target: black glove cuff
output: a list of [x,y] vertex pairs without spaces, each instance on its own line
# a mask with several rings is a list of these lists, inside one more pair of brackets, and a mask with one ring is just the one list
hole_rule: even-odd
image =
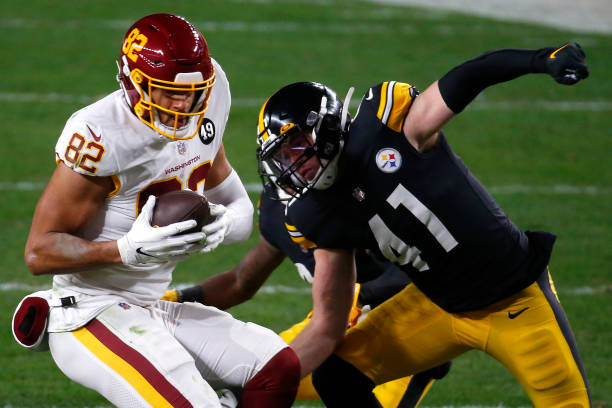
[[555,48],[543,48],[536,51],[533,56],[531,65],[533,73],[549,73],[547,64],[547,60],[550,54],[554,52]]
[[191,287],[180,290],[177,289],[177,298],[179,303],[188,302],[195,302],[204,303],[204,291],[200,285],[196,285]]

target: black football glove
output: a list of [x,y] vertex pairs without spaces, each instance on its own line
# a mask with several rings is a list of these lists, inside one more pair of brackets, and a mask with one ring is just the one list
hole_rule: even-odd
[[578,43],[570,42],[556,49],[548,54],[546,58],[546,71],[554,78],[556,82],[567,85],[573,85],[582,79],[586,79],[590,74],[584,60],[586,55]]
[[186,302],[197,302],[204,303],[204,291],[200,285],[196,285],[183,289],[170,289],[165,292],[161,299],[162,300],[181,303]]

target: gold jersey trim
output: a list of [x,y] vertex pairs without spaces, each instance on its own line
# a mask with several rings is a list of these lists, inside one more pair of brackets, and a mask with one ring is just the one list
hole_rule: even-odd
[[297,243],[299,245],[303,248],[307,250],[313,249],[317,247],[315,243],[309,240],[300,233],[295,226],[285,223],[286,228],[293,242]]
[[115,186],[113,190],[108,194],[107,198],[111,198],[115,196],[118,192],[121,187],[121,183],[118,176],[116,175],[112,175],[111,178],[114,185]]
[[381,89],[379,107],[377,116],[382,123],[396,132],[401,132],[404,122],[414,98],[411,85],[394,81],[382,83]]

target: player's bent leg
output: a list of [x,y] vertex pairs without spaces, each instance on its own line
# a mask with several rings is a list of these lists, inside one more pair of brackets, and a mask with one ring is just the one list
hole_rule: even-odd
[[[376,391],[376,388],[374,391],[384,408],[392,407],[403,408],[412,408],[417,407],[429,390],[435,381],[443,378],[449,371],[451,366],[451,362],[446,363],[410,377],[405,377],[408,381],[400,400],[394,405],[386,405],[383,399]],[[397,381],[401,381],[404,379],[396,380]]]
[[[229,388],[241,388],[245,390],[241,398],[241,405],[247,407],[257,405],[245,405],[253,398],[255,386],[264,387],[268,401],[279,401],[277,405],[267,405],[271,408],[291,406],[299,380],[300,363],[294,353],[278,335],[270,330],[252,323],[246,323],[232,317],[229,313],[197,303],[177,303],[160,301],[156,306],[165,311],[164,318],[177,340],[191,353],[202,376],[214,389]],[[289,394],[293,396],[289,403],[285,403]],[[280,383],[290,391],[280,389]],[[271,374],[268,364],[275,368]],[[252,391],[247,393],[247,387]]]
[[417,407],[429,390],[435,381],[443,378],[450,371],[451,362],[449,362],[414,375],[405,377],[376,386],[373,391],[383,408],[413,408]]
[[427,370],[451,360],[473,347],[457,336],[453,322],[453,316],[433,303],[411,283],[400,292],[371,311],[365,319],[348,331],[344,339],[335,352],[341,358],[356,367],[378,385],[383,383]]
[[145,407],[158,406],[185,407],[198,406],[216,408],[220,407],[217,395],[212,389],[200,376],[191,357],[162,327],[149,322],[143,327],[144,317],[132,326],[135,330],[127,333],[123,331],[121,324],[109,325],[108,320],[103,320],[104,311],[101,316],[93,320],[85,326],[72,332],[50,333],[49,338],[50,349],[55,362],[64,374],[72,380],[96,391],[118,407]]
[[372,391],[375,385],[373,381],[355,367],[333,353],[329,358],[320,365],[314,372],[312,377],[314,386],[326,407],[345,407],[382,408]]
[[584,370],[572,332],[563,310],[553,290],[547,271],[536,282],[512,298],[513,302],[503,309],[492,314],[491,334],[486,351],[509,368],[527,392],[536,407],[590,407],[588,384]]
[[[411,374],[420,372],[444,363],[469,350],[471,346],[463,343],[454,330],[452,316],[434,304],[411,283],[405,289],[371,311],[366,318],[356,326],[350,329],[335,353],[340,358],[351,365],[376,384],[382,384]],[[428,381],[417,388],[420,394],[427,391]]]
[[[408,376],[402,378],[384,383],[377,386],[373,389],[373,392],[380,404],[384,408],[397,408],[402,400],[410,385],[413,376]],[[414,405],[406,407],[414,407]]]
[[300,380],[301,369],[299,360],[296,354],[290,347],[286,347],[276,355],[250,380],[249,380],[244,388],[239,408],[271,408],[290,407],[294,401]]

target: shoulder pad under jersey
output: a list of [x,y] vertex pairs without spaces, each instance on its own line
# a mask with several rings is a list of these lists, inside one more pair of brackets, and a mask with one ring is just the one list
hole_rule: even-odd
[[102,132],[100,128],[92,123],[82,120],[77,113],[68,120],[63,131],[58,140],[55,147],[56,161],[62,161],[76,172],[86,175],[93,176],[109,176],[117,173],[118,171],[115,161],[109,153],[108,137],[102,138]]
[[408,84],[394,81],[388,81],[375,86],[369,89],[362,100],[361,105],[366,105],[375,113],[378,119],[386,126],[396,132],[401,132],[404,121],[414,100],[419,93],[417,89]]

